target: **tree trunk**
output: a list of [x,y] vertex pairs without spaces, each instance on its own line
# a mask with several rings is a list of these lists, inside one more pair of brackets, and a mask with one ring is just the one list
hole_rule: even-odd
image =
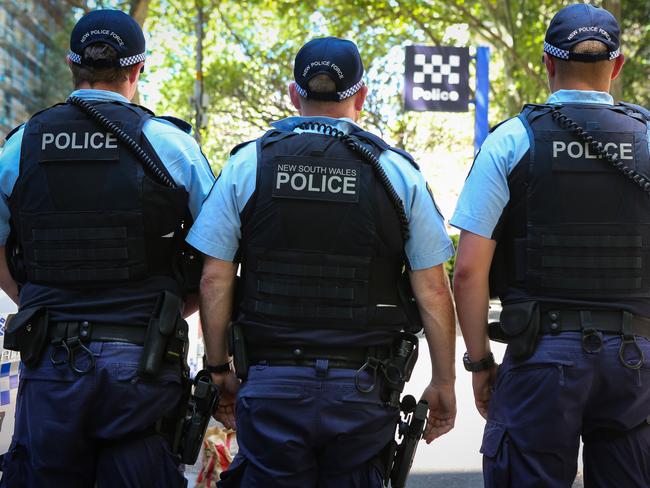
[[[621,0],[604,0],[603,7],[610,11],[618,21],[621,26],[621,38],[623,37],[622,26],[622,19]],[[619,101],[622,99],[623,89],[623,73],[621,72],[617,78],[613,81],[610,92],[612,95],[615,101]]]
[[[130,5],[130,14],[142,28],[143,26],[148,14],[148,9],[150,0],[131,0]],[[132,100],[133,103],[138,104],[140,103],[139,95],[139,91],[137,89]]]

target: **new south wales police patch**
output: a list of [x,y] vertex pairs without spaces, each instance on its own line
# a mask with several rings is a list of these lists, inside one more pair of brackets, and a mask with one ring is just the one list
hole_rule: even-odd
[[277,156],[273,162],[273,185],[272,194],[273,198],[287,198],[328,201],[342,203],[357,203],[359,199],[360,175],[361,161],[337,159],[329,159],[313,157]]

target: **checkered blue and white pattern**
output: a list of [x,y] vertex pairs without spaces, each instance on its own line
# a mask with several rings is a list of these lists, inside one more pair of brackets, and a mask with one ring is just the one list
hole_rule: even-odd
[[609,60],[611,60],[617,58],[620,54],[620,48],[617,49],[609,53]]
[[562,59],[568,60],[569,58],[569,51],[563,50],[556,47],[552,45],[545,41],[544,44],[544,51],[553,56]]
[[[345,90],[341,92],[337,92],[338,97],[340,102],[341,101],[352,96],[360,90],[364,85],[364,80],[359,80],[356,84]],[[307,98],[308,95],[306,90],[301,87],[297,82],[296,84],[296,90],[301,97]]]
[[339,100],[343,100],[349,97],[350,97],[359,91],[364,84],[363,80],[359,80],[356,84],[349,88],[341,92],[337,92],[338,96],[339,96]]
[[19,351],[3,350],[2,352],[0,370],[0,406],[4,406],[9,404],[15,402],[16,398],[19,381],[19,375],[22,368],[22,364],[19,359]]
[[81,64],[81,56],[69,50],[68,57],[70,60],[71,61],[77,64]]
[[137,55],[119,59],[120,66],[123,67],[129,66],[142,62],[144,62],[146,58],[146,52],[144,52]]
[[439,84],[443,83],[443,77],[447,77],[447,84],[452,85],[460,84],[460,73],[453,72],[453,68],[458,68],[460,65],[460,56],[456,55],[450,55],[448,61],[445,63],[441,54],[432,54],[430,58],[430,62],[427,62],[425,54],[415,54],[414,59],[413,84],[422,84],[426,82],[427,75],[431,84]]
[[[570,56],[570,52],[565,50],[560,49],[552,45],[545,41],[544,44],[544,51],[553,56],[558,58],[567,60]],[[617,58],[620,54],[620,48],[609,53],[609,60]]]
[[[129,66],[145,61],[146,57],[146,51],[137,55],[119,59],[120,66],[125,67]],[[69,51],[68,58],[73,62],[77,64],[81,64],[82,58],[79,54]]]

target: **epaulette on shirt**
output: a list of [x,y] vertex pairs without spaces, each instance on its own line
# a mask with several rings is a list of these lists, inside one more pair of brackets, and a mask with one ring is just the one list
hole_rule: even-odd
[[231,156],[235,155],[235,154],[245,146],[255,141],[255,139],[251,140],[249,140],[241,143],[237,145],[231,150],[230,155]]
[[156,116],[156,118],[165,120],[172,123],[185,133],[191,134],[192,130],[192,125],[189,123],[179,118],[171,116]]
[[8,141],[10,137],[20,130],[25,124],[23,123],[16,127],[11,130],[5,137],[5,141]]

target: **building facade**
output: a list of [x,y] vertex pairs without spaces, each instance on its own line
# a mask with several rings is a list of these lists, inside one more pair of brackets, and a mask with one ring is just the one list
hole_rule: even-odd
[[63,56],[65,52],[61,45],[61,38],[64,34],[64,24],[70,9],[65,2],[53,0],[0,0],[0,140],[12,128],[28,119],[35,111],[54,101],[54,94],[59,92],[58,88],[68,89],[70,85],[69,75],[63,79],[50,71],[56,61],[65,62]]

